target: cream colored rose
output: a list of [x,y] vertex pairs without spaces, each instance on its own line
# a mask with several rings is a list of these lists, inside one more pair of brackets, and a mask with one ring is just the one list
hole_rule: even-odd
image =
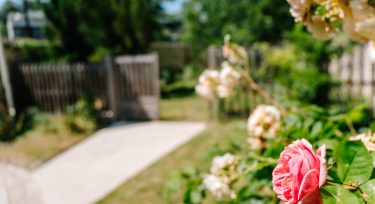
[[290,5],[290,12],[293,17],[294,17],[296,22],[303,22],[306,15],[310,10],[310,9],[312,2],[311,0],[287,0],[287,1]]
[[247,128],[249,133],[251,137],[262,138],[273,138],[276,136],[280,126],[281,114],[279,110],[276,107],[268,105],[260,105],[255,109],[249,117],[248,122]]
[[222,156],[216,156],[212,161],[211,170],[211,174],[218,175],[219,175],[221,171],[223,171],[227,170],[232,171],[235,169],[238,162],[238,157],[233,155],[229,153],[227,153]]
[[306,24],[308,31],[312,33],[314,37],[323,40],[328,40],[334,37],[336,34],[335,28],[329,23],[324,20],[323,17],[317,15],[310,18],[306,23]]
[[234,190],[233,192],[228,185],[223,179],[223,178],[213,175],[209,174],[210,175],[205,175],[204,178],[203,183],[206,189],[208,189],[215,197],[220,198],[229,197],[234,198],[235,196]]
[[235,71],[233,67],[231,66],[229,62],[226,61],[222,63],[222,69],[220,73],[220,80],[221,84],[228,86],[234,86],[239,83],[240,77],[241,79],[241,75],[239,72]]
[[199,80],[199,82],[197,86],[195,88],[197,94],[209,100],[213,100],[216,98],[217,92],[216,94],[216,89],[220,81],[219,78],[219,72],[216,70],[206,70],[200,75]]

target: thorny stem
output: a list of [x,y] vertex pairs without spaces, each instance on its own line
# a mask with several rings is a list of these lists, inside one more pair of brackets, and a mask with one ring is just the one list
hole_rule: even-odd
[[331,180],[327,180],[326,183],[331,185],[335,185],[335,184],[343,186],[344,188],[354,190],[359,189],[359,186],[358,185],[350,184],[346,184]]

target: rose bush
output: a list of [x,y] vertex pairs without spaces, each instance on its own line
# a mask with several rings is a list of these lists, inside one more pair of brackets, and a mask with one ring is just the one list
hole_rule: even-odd
[[[375,175],[373,171],[375,164],[375,139],[368,122],[374,118],[365,119],[364,109],[355,109],[347,111],[334,111],[312,106],[303,107],[297,106],[287,108],[276,101],[271,97],[255,82],[249,74],[249,61],[245,48],[229,42],[229,37],[226,37],[223,52],[225,59],[221,75],[217,70],[214,78],[218,80],[210,89],[213,97],[206,97],[213,101],[231,96],[236,86],[243,85],[246,90],[254,91],[270,105],[261,105],[254,109],[248,120],[247,128],[250,135],[247,145],[238,145],[228,153],[213,159],[210,174],[196,172],[188,176],[188,190],[185,196],[185,203],[201,203],[206,196],[206,189],[221,203],[285,203],[289,204],[338,203],[375,203]],[[333,37],[339,32],[340,26],[353,39],[359,41],[375,40],[375,1],[364,0],[287,0],[291,6],[291,13],[296,21],[303,22],[311,33],[318,38],[329,39]],[[200,79],[200,85],[207,83]],[[314,148],[320,146],[315,153]],[[357,134],[358,129],[361,134]]]

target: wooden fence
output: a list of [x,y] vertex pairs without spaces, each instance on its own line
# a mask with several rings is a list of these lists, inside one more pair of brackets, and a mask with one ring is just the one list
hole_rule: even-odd
[[38,64],[32,63],[19,65],[17,71],[12,73],[12,83],[14,88],[15,101],[19,103],[18,106],[27,106],[34,105],[45,111],[56,112],[64,112],[68,106],[73,104],[86,94],[92,95],[101,100],[104,105],[104,110],[111,111],[114,117],[133,120],[158,119],[159,115],[159,74],[158,57],[155,53],[149,55],[127,56],[120,56],[113,59],[109,56],[103,63],[93,64],[85,63],[63,64]]
[[374,99],[375,95],[375,65],[374,61],[371,56],[372,52],[373,53],[371,45],[362,45],[354,48],[352,52],[346,53],[339,58],[333,59],[329,65],[329,71],[331,75],[336,81],[340,82],[340,86],[334,91],[334,97],[340,99],[365,100],[375,109],[375,103]]

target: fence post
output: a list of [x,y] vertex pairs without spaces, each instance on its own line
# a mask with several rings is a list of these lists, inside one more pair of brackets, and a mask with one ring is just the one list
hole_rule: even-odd
[[4,51],[2,39],[2,37],[0,34],[0,66],[1,80],[4,88],[7,106],[9,114],[13,117],[16,113],[14,105],[12,89],[11,84],[9,77],[10,77]]
[[107,70],[107,77],[108,89],[109,105],[111,112],[112,110],[113,118],[117,118],[118,114],[117,100],[116,95],[115,77],[114,68],[115,70],[115,66],[112,55],[111,57],[109,54],[105,59],[104,62],[105,69]]

